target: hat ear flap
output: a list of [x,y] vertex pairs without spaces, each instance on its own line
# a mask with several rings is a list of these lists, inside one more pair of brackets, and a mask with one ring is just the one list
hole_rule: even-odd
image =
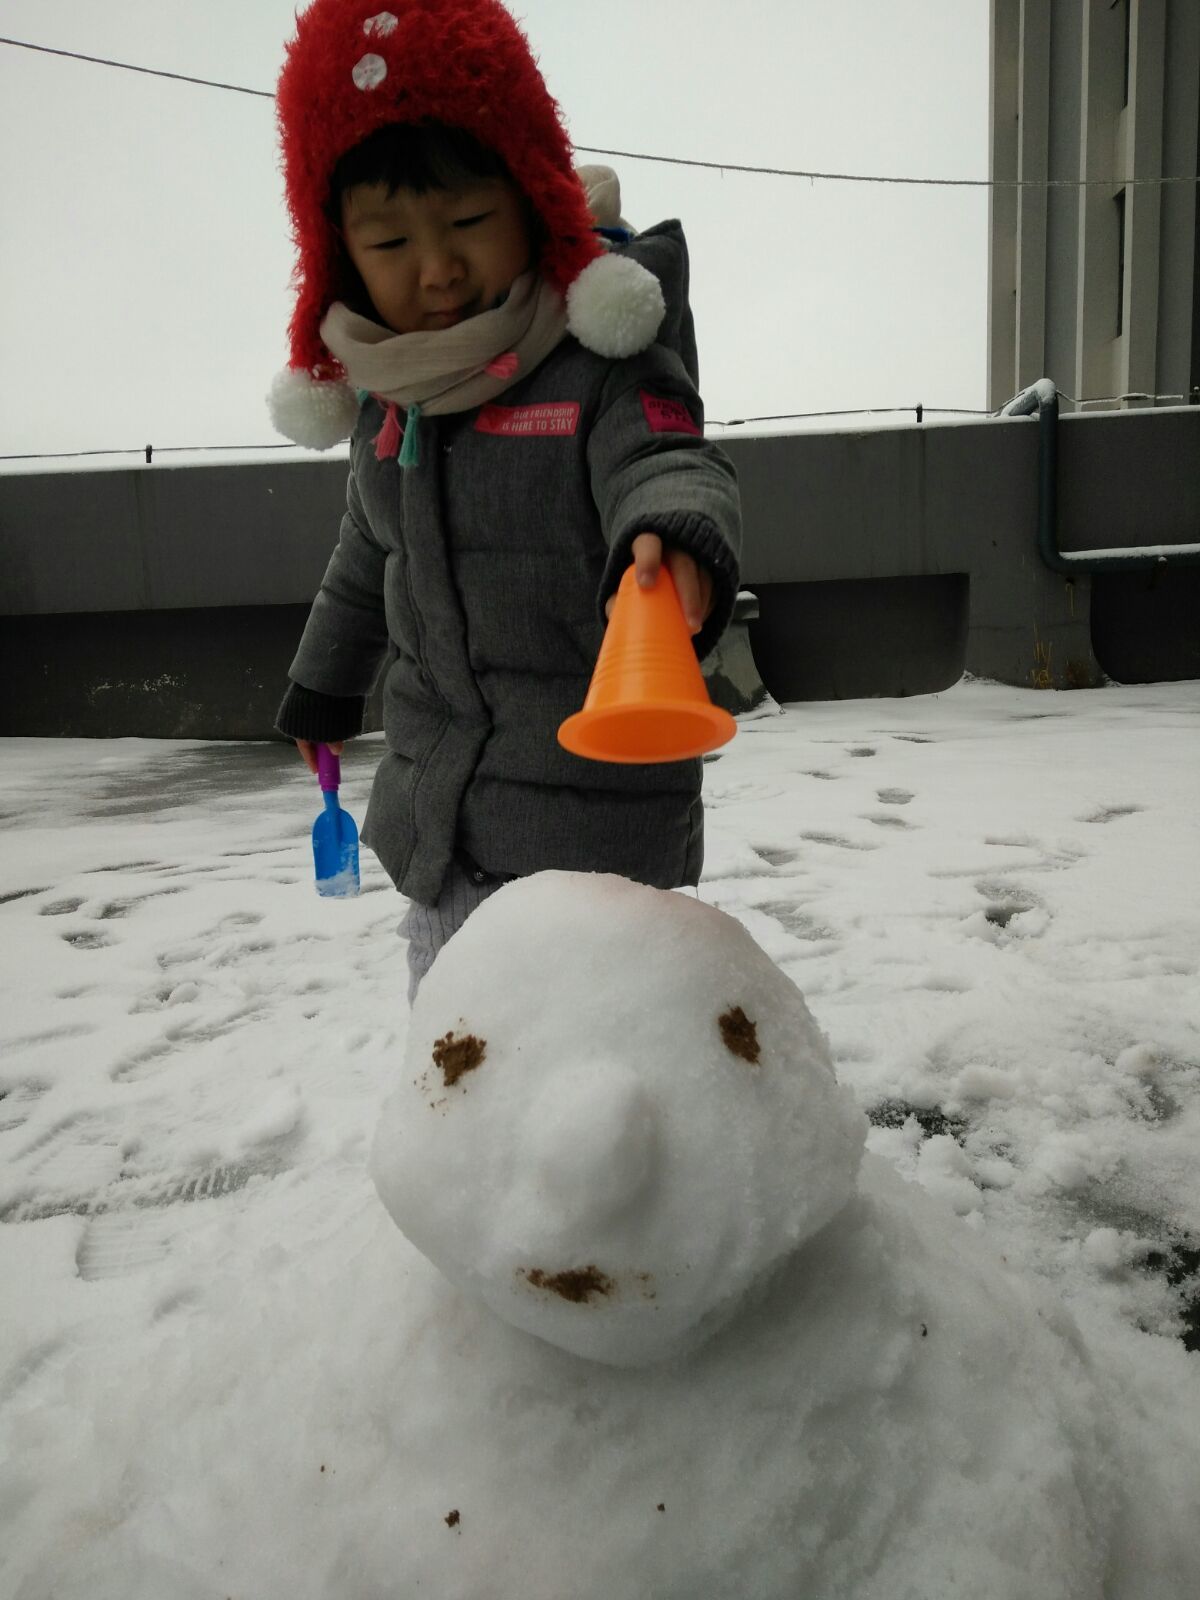
[[303,370],[288,368],[276,374],[267,397],[268,412],[276,430],[295,443],[312,450],[328,450],[349,438],[356,424],[360,406],[356,392],[343,382],[336,380],[317,380]]
[[654,341],[666,311],[661,285],[654,274],[627,256],[608,254],[594,259],[575,277],[566,294],[568,330],[588,349],[608,359],[622,359],[648,348]]

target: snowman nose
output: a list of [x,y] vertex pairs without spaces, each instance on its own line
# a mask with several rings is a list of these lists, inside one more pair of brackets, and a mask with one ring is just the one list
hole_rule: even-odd
[[602,1060],[575,1064],[556,1073],[541,1090],[531,1107],[527,1151],[533,1180],[563,1225],[585,1224],[592,1226],[608,1221],[642,1196],[651,1176],[659,1139],[659,1112],[636,1073],[622,1063]]

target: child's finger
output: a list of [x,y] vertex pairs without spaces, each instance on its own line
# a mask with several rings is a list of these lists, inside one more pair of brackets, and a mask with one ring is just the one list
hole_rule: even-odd
[[[663,554],[662,542],[659,536],[651,533],[644,533],[637,536],[632,543],[631,550],[637,585],[642,588],[652,587],[657,577]],[[610,617],[616,597],[614,593],[605,603],[605,616]]]
[[701,613],[702,621],[706,621],[711,613],[715,601],[714,586],[711,572],[703,566],[697,566],[700,591]]
[[[309,769],[315,776],[318,772],[317,742],[297,739],[295,743],[302,758]],[[340,756],[344,748],[344,741],[330,742],[328,746],[333,754]]]
[[700,631],[706,614],[706,597],[703,592],[704,582],[708,575],[701,572],[693,558],[684,552],[671,550],[667,554],[667,562],[689,630],[694,635]]
[[654,533],[642,533],[635,538],[632,545],[632,552],[638,586],[644,588],[653,587],[662,561],[663,549],[661,538]]

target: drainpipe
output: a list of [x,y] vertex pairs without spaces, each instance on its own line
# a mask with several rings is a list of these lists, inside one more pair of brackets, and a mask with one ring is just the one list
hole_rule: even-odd
[[1038,511],[1037,544],[1042,561],[1052,570],[1069,575],[1156,569],[1200,564],[1200,544],[1153,545],[1064,552],[1058,546],[1057,509],[1057,461],[1058,393],[1054,382],[1044,377],[1014,397],[997,413],[1000,417],[1039,415],[1038,466]]

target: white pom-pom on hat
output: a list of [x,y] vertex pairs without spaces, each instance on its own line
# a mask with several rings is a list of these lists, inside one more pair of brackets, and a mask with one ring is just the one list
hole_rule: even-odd
[[666,311],[660,283],[655,275],[627,256],[604,255],[587,264],[567,290],[568,329],[585,347],[606,358],[619,359],[639,353],[653,343]]
[[317,450],[328,450],[348,439],[353,431],[360,409],[357,394],[345,383],[334,380],[315,380],[306,372],[289,368],[277,373],[267,397],[268,412],[275,429],[285,437],[306,448]]

